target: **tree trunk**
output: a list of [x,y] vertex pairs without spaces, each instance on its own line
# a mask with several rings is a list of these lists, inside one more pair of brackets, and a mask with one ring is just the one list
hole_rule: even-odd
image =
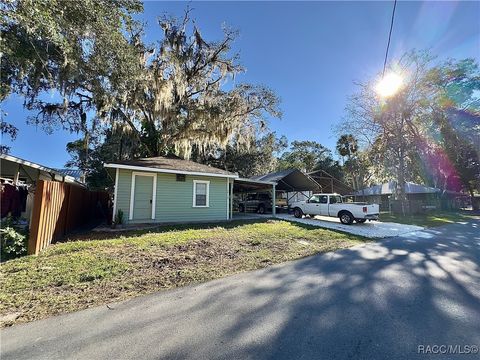
[[405,162],[404,151],[403,146],[400,151],[399,162],[399,167],[398,169],[396,189],[398,198],[399,199],[401,208],[402,214],[404,217],[406,213],[406,208],[405,179]]

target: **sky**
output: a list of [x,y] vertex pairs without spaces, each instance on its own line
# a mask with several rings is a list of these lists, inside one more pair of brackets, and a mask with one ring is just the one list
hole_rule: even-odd
[[[145,2],[144,13],[137,17],[147,23],[146,42],[155,42],[161,38],[162,33],[157,24],[157,18],[165,13],[181,17],[188,4],[193,10],[192,15],[204,38],[210,41],[221,39],[223,24],[238,30],[239,34],[231,51],[240,53],[240,62],[247,70],[235,81],[266,85],[276,92],[281,99],[282,119],[269,119],[269,127],[279,135],[286,135],[289,140],[314,140],[334,150],[337,136],[333,130],[346,114],[344,110],[349,95],[356,91],[354,82],[367,80],[374,77],[382,70],[390,23],[393,1],[375,2],[226,2],[181,2]],[[389,57],[390,61],[412,49],[428,49],[440,61],[449,58],[460,58],[472,57],[480,61],[480,2],[409,2],[399,1],[397,5]],[[14,124],[20,129],[17,139],[12,142],[4,138],[1,142],[11,147],[11,154],[52,167],[63,167],[69,156],[65,149],[67,142],[77,139],[79,135],[59,130],[50,135],[44,133],[42,129],[26,124],[27,111],[22,109],[22,99],[10,98],[0,106],[8,114],[6,120]]]

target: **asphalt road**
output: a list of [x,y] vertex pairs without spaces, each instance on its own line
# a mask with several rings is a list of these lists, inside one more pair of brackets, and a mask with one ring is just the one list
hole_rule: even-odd
[[480,354],[460,355],[427,355],[418,353],[419,346],[424,346],[424,352],[445,350],[432,345],[457,345],[457,351],[469,351],[463,346],[480,345],[480,221],[473,221],[408,235],[346,250],[312,257],[199,285],[151,295],[112,305],[111,310],[104,306],[5,329],[1,333],[1,359],[305,359],[423,359],[480,358]]

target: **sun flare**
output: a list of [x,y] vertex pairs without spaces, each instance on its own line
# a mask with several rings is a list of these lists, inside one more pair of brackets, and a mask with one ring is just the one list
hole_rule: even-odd
[[383,77],[381,81],[376,85],[376,91],[380,96],[385,97],[390,97],[396,94],[401,87],[403,82],[403,80],[401,76],[395,73],[389,73]]

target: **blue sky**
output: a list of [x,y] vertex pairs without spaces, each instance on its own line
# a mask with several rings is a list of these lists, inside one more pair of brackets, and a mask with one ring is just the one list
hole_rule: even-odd
[[[156,17],[166,12],[180,17],[188,3],[194,9],[192,14],[205,39],[216,40],[221,38],[221,27],[223,23],[241,31],[232,50],[240,52],[241,62],[248,71],[235,81],[263,84],[275,90],[282,100],[283,118],[270,120],[270,128],[280,135],[286,135],[289,140],[315,140],[333,149],[336,141],[332,128],[342,119],[347,98],[355,89],[353,81],[367,79],[376,75],[382,68],[393,2],[275,2],[147,2],[140,18],[147,22],[147,41],[152,42],[160,38],[161,32],[156,23]],[[480,2],[402,2],[397,3],[397,9],[389,58],[393,58],[412,48],[429,50],[440,59],[474,57],[479,61],[480,53]],[[6,145],[11,145],[11,154],[54,167],[62,167],[69,157],[65,150],[66,143],[79,137],[59,130],[50,136],[25,122],[28,113],[22,109],[21,99],[10,99],[1,106],[8,114],[7,120],[20,128],[19,136],[13,143],[3,140]]]

